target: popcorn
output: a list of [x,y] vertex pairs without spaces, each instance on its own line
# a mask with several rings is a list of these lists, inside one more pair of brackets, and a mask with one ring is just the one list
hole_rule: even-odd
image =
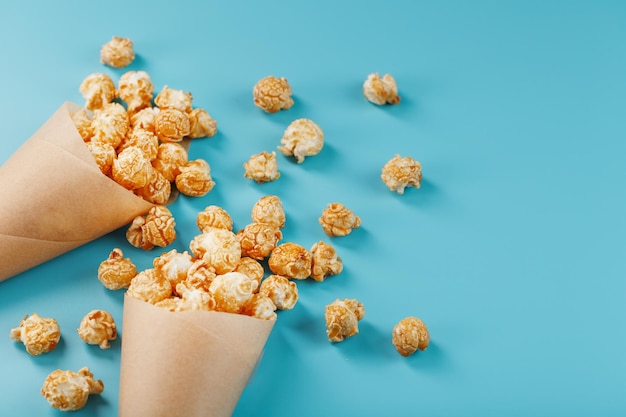
[[275,113],[281,110],[286,110],[292,107],[294,102],[291,96],[292,94],[292,90],[286,78],[278,78],[273,76],[269,76],[262,79],[256,83],[253,89],[253,94],[254,104],[261,109],[268,113]]
[[305,279],[311,275],[312,255],[307,249],[300,245],[292,242],[288,242],[277,246],[272,252],[268,260],[268,264],[271,271],[275,274],[284,276],[289,278],[300,279]]
[[190,125],[190,130],[188,137],[193,139],[198,138],[214,136],[217,132],[217,123],[206,110],[198,108],[191,110],[188,114]]
[[115,340],[117,336],[116,325],[111,314],[103,310],[92,310],[82,318],[79,328],[77,330],[80,338],[87,344],[96,344],[102,349],[106,349],[110,348],[109,341]]
[[407,357],[414,353],[418,350],[422,351],[426,349],[430,342],[430,338],[428,330],[423,321],[415,317],[410,316],[403,319],[394,326],[392,333],[392,343],[398,352],[403,356]]
[[64,411],[73,411],[78,410],[84,407],[90,394],[99,394],[103,392],[104,386],[101,380],[95,380],[88,367],[83,367],[76,373],[70,370],[63,371],[58,369],[49,374],[46,378],[40,391],[43,397],[50,403],[51,407]]
[[[194,288],[208,292],[211,283],[216,275],[213,268],[209,267],[202,259],[195,259],[187,272],[187,277],[180,284],[190,289]],[[178,292],[177,288],[176,292]]]
[[285,131],[281,140],[281,146],[278,146],[278,150],[283,154],[287,156],[294,156],[298,163],[302,163],[307,156],[315,156],[320,152],[324,144],[324,134],[320,127],[310,119],[302,118],[294,121],[289,125]]
[[117,149],[118,153],[132,146],[139,148],[143,153],[145,157],[148,161],[153,161],[157,157],[159,146],[159,141],[156,135],[148,130],[141,128],[136,128],[131,130]]
[[205,232],[214,227],[220,228],[231,231],[233,227],[233,222],[231,216],[227,212],[227,211],[220,207],[215,205],[208,206],[202,211],[198,213],[196,220],[197,225],[201,232]]
[[251,216],[254,223],[264,223],[274,225],[280,228],[283,228],[285,224],[286,218],[282,203],[279,197],[274,195],[269,195],[260,198],[253,206]]
[[352,230],[358,228],[361,223],[361,219],[357,216],[355,216],[352,210],[348,209],[341,203],[335,202],[336,203],[331,203],[323,210],[319,221],[325,233],[330,236],[345,236],[351,233]]
[[213,228],[195,237],[190,243],[190,249],[196,257],[202,259],[208,267],[212,268],[216,274],[223,274],[233,271],[239,262],[241,255],[241,247],[238,237],[231,231],[218,228]]
[[210,174],[210,166],[204,159],[198,159],[194,161],[189,161],[186,165],[178,167],[180,172],[176,177],[175,181],[177,189],[183,194],[190,196],[199,197],[206,195],[216,185]]
[[176,238],[175,221],[170,211],[165,206],[156,206],[151,208],[146,217],[145,223],[142,227],[142,232],[145,240],[155,246],[165,247],[172,243]]
[[272,301],[278,310],[289,310],[294,308],[298,300],[298,289],[296,283],[290,280],[286,277],[274,274],[269,276],[263,280],[259,289],[259,294],[269,297]]
[[154,304],[171,296],[172,292],[172,287],[170,283],[166,278],[159,274],[153,269],[146,269],[135,276],[131,282],[126,293],[129,296],[149,303]]
[[393,158],[386,163],[382,169],[381,178],[385,184],[391,191],[395,191],[401,195],[404,193],[406,187],[411,187],[420,188],[420,183],[422,178],[421,165],[419,162],[410,157],[401,158],[397,153]]
[[311,276],[315,281],[322,282],[329,276],[338,274],[343,270],[343,266],[341,258],[339,258],[333,246],[322,241],[319,241],[313,245],[311,249],[312,259]]
[[128,115],[125,109],[121,104],[113,102],[105,105],[98,109],[94,110],[92,122],[93,137],[90,141],[102,143],[108,143],[116,149],[124,139],[130,127]]
[[244,171],[244,177],[255,181],[258,183],[270,182],[279,178],[280,174],[278,170],[278,164],[276,158],[276,152],[269,153],[263,150],[261,153],[252,155],[248,161],[243,163]]
[[132,114],[140,110],[151,106],[151,102],[154,94],[154,86],[149,75],[146,71],[129,71],[123,74],[122,74],[118,82],[118,93],[120,98],[126,103],[128,111]]
[[379,73],[374,73],[369,75],[363,85],[363,93],[368,101],[378,105],[391,104],[397,104],[401,101],[398,95],[398,89],[395,80],[390,74],[386,74],[381,78]]
[[157,135],[162,142],[179,142],[190,133],[191,126],[188,115],[184,112],[175,108],[163,108],[155,115],[155,131]]
[[137,216],[131,223],[126,233],[126,238],[130,244],[135,247],[140,248],[146,250],[151,250],[155,245],[147,240],[144,231],[144,226],[146,222],[145,218],[141,216]]
[[93,135],[92,123],[93,113],[85,108],[81,108],[71,114],[71,117],[74,124],[80,135],[85,142],[89,142]]
[[176,292],[182,296],[181,301],[177,303],[176,310],[173,311],[210,311],[215,310],[217,305],[214,297],[210,292],[195,288],[190,288],[181,283],[176,286]]
[[106,143],[101,143],[92,141],[90,142],[86,142],[85,144],[88,149],[93,157],[100,170],[103,174],[108,176],[111,175],[113,163],[117,156],[115,149],[110,144]]
[[213,280],[209,288],[215,299],[216,305],[215,310],[232,313],[239,313],[252,296],[257,288],[257,282],[243,273],[237,272],[229,272],[222,275],[217,275]]
[[118,248],[114,248],[110,253],[108,258],[101,263],[98,268],[98,279],[107,289],[116,290],[129,287],[131,281],[137,274],[136,267],[130,259],[124,257],[122,250]]
[[264,269],[262,264],[258,261],[250,257],[242,256],[236,267],[233,272],[239,272],[243,273],[248,276],[252,279],[257,282],[257,287],[260,286],[261,281],[264,275]]
[[152,165],[142,150],[136,146],[129,146],[118,154],[117,158],[113,161],[112,170],[112,176],[115,181],[122,186],[130,190],[144,187],[150,182],[153,170]]
[[237,233],[237,237],[240,239],[241,251],[242,256],[247,256],[257,260],[262,260],[269,256],[276,247],[277,243],[282,237],[282,233],[279,228],[273,225],[264,223],[250,223]]
[[94,110],[103,108],[107,104],[111,103],[116,98],[117,94],[114,82],[108,75],[101,73],[92,73],[85,78],[79,86],[79,90],[85,100],[85,108],[89,110]]
[[113,38],[102,46],[100,53],[102,63],[115,68],[122,68],[127,66],[135,59],[134,47],[133,43],[129,38],[125,38],[114,36]]
[[30,355],[35,356],[52,351],[56,348],[61,336],[60,333],[60,328],[56,320],[52,318],[41,318],[38,314],[34,313],[24,317],[21,321],[19,326],[10,330],[10,338],[15,341],[23,343],[27,351]]
[[160,172],[161,172],[166,179],[171,182],[175,181],[176,177],[180,172],[180,167],[186,165],[188,161],[188,156],[187,152],[183,146],[177,143],[163,143],[159,145],[156,159],[152,163],[153,167]]
[[277,309],[271,298],[263,294],[256,293],[242,306],[241,314],[243,314],[265,320],[277,320],[276,308]]
[[188,114],[192,109],[192,94],[181,90],[172,89],[165,85],[155,99],[155,104],[161,109],[175,109]]
[[174,249],[161,255],[153,260],[153,265],[155,272],[168,280],[173,288],[176,288],[176,285],[187,278],[187,274],[193,263],[192,257],[190,255],[187,251],[181,253]]
[[150,182],[143,187],[135,189],[134,191],[136,195],[151,203],[159,205],[163,205],[167,203],[171,195],[171,184],[160,171],[153,169]]
[[358,333],[358,321],[364,317],[365,311],[363,305],[355,299],[347,299],[341,300],[337,299],[325,307],[325,311],[326,331],[329,341],[334,342],[339,342]]
[[155,119],[160,110],[158,107],[146,107],[136,112],[131,114],[130,119],[130,124],[133,130],[136,129],[143,129],[155,134]]

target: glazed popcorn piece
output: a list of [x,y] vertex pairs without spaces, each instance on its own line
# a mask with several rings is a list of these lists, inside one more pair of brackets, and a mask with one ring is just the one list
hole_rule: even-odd
[[430,342],[430,338],[428,330],[423,321],[415,317],[410,316],[403,319],[394,326],[392,334],[392,343],[396,349],[401,355],[406,357],[414,353],[418,350],[422,351],[426,349]]
[[250,257],[245,256],[241,257],[241,258],[233,272],[239,272],[243,273],[248,276],[252,279],[257,282],[257,287],[259,287],[264,275],[264,268],[262,264],[258,261]]
[[420,188],[420,183],[422,178],[421,165],[419,162],[410,157],[401,157],[397,154],[383,166],[382,171],[381,178],[385,184],[391,191],[395,191],[401,195],[404,193],[406,187],[411,187]]
[[215,299],[215,309],[218,311],[234,313],[239,313],[257,289],[257,282],[241,272],[229,272],[222,275],[217,275],[213,280],[209,288],[209,290]]
[[110,343],[108,342],[117,339],[117,334],[116,325],[111,314],[104,310],[92,310],[82,318],[79,328],[77,330],[80,338],[87,344],[98,345],[102,349],[106,349],[110,348]]
[[159,274],[153,269],[147,269],[137,274],[132,280],[126,293],[127,295],[139,300],[154,304],[171,296],[172,292],[172,287],[169,281],[164,277]]
[[177,303],[177,309],[173,311],[210,311],[215,310],[217,305],[214,297],[210,292],[195,288],[190,288],[181,283],[176,286],[176,292],[181,295],[181,301]]
[[240,241],[242,256],[246,256],[258,260],[262,260],[269,256],[276,247],[279,240],[282,239],[282,233],[279,228],[273,225],[264,223],[251,223],[246,226],[236,234]]
[[92,142],[86,142],[86,146],[90,152],[99,168],[102,173],[107,176],[111,176],[113,164],[117,156],[115,149],[111,145],[107,143],[102,143],[96,142],[90,141]]
[[155,104],[161,109],[176,109],[182,112],[187,113],[191,112],[193,98],[191,93],[169,88],[166,84],[155,98]]
[[143,187],[134,190],[136,195],[151,203],[159,205],[163,205],[167,203],[171,195],[171,184],[160,171],[153,169],[151,178],[148,184]]
[[165,247],[172,243],[176,238],[175,221],[170,210],[163,206],[155,206],[150,209],[145,219],[145,223],[142,227],[143,236],[147,242],[155,246]]
[[156,158],[152,163],[153,167],[161,173],[168,181],[173,182],[175,181],[176,177],[180,172],[180,167],[186,165],[188,161],[188,156],[187,152],[183,146],[177,143],[163,143],[159,145]]
[[272,301],[278,310],[289,310],[294,308],[299,298],[297,284],[286,277],[274,274],[269,276],[263,280],[259,289],[259,294],[269,297]]
[[338,256],[334,247],[333,246],[322,241],[319,241],[313,245],[311,249],[312,259],[311,276],[315,281],[322,282],[329,276],[339,274],[343,268],[342,260]]
[[280,174],[278,170],[278,165],[275,152],[269,153],[263,150],[261,153],[252,155],[248,161],[243,163],[244,171],[244,177],[256,181],[257,183],[261,183],[273,181],[279,178]]
[[271,271],[275,274],[284,276],[289,278],[300,279],[305,279],[311,275],[312,255],[307,249],[300,245],[292,242],[288,242],[277,246],[272,252],[268,260],[268,264]]
[[278,146],[278,150],[283,154],[287,156],[294,156],[298,163],[302,163],[307,156],[315,156],[320,152],[324,144],[324,134],[320,127],[310,119],[302,118],[294,121],[289,125],[285,131],[281,140],[281,146]]
[[[189,289],[199,289],[208,292],[211,283],[216,275],[213,268],[209,267],[202,259],[195,259],[187,272],[187,277],[178,285],[183,285]],[[177,294],[178,290],[176,290]]]
[[184,137],[190,133],[191,126],[187,113],[174,108],[165,108],[167,109],[162,109],[155,115],[155,132],[162,142],[180,142]]
[[154,133],[142,128],[137,128],[131,130],[122,142],[117,149],[118,153],[132,146],[139,148],[143,153],[146,159],[153,161],[157,157],[159,146],[159,139]]
[[190,249],[195,256],[203,260],[205,264],[217,274],[223,274],[233,271],[239,262],[241,255],[241,247],[238,237],[231,231],[218,228],[212,228],[195,237],[190,243]]
[[117,96],[117,91],[114,82],[108,75],[101,73],[92,73],[85,78],[79,86],[79,90],[85,100],[85,108],[88,110],[94,110],[103,108],[107,104],[111,103]]
[[122,68],[127,66],[135,59],[134,47],[133,43],[129,38],[125,38],[114,36],[112,39],[103,45],[100,52],[101,62],[106,65],[116,68]]
[[146,250],[151,250],[155,245],[147,240],[144,230],[144,226],[146,222],[145,218],[141,216],[137,216],[131,223],[126,233],[126,238],[129,243],[135,247],[140,248]]
[[157,107],[146,107],[130,115],[130,124],[132,129],[143,129],[155,134],[155,119],[160,109]]
[[83,367],[77,373],[70,370],[63,371],[58,369],[49,374],[44,382],[40,392],[53,408],[63,411],[73,411],[78,410],[84,407],[90,394],[99,394],[103,392],[104,386],[101,380],[95,380],[88,367]]
[[281,110],[286,110],[292,107],[294,103],[292,97],[292,90],[286,78],[278,78],[273,76],[269,76],[262,79],[256,83],[253,89],[253,99],[256,106],[268,113],[275,113]]
[[92,127],[93,135],[91,141],[102,143],[107,143],[116,148],[120,145],[125,138],[130,127],[129,118],[125,108],[121,104],[113,102],[105,105],[101,109],[94,110],[92,122]]
[[190,125],[190,130],[188,137],[193,139],[198,138],[214,136],[217,132],[217,123],[206,110],[198,108],[191,110],[188,114]]
[[264,294],[256,293],[244,304],[240,314],[242,314],[266,320],[276,320],[277,316],[276,311],[276,306],[270,298]]
[[357,228],[360,226],[361,222],[360,218],[353,213],[353,211],[347,208],[342,203],[334,202],[336,203],[331,203],[323,210],[319,221],[325,233],[330,236],[345,236],[351,233],[352,230]]
[[264,223],[274,225],[280,228],[283,228],[285,224],[286,218],[282,203],[279,197],[274,195],[268,195],[260,198],[253,206],[251,216],[254,223]]
[[174,290],[177,284],[186,279],[189,270],[193,264],[192,256],[186,251],[181,253],[175,249],[162,254],[153,260],[153,266],[156,273],[167,279]]
[[28,353],[33,356],[37,356],[43,353],[49,352],[55,349],[60,339],[60,328],[56,320],[52,318],[44,318],[35,313],[25,316],[21,321],[19,326],[10,330],[10,338],[15,341],[23,343]]
[[363,85],[363,93],[368,101],[378,105],[391,104],[397,104],[401,101],[398,95],[398,90],[396,82],[390,74],[386,74],[381,78],[379,73],[374,73],[369,75]]
[[176,312],[181,311],[183,301],[182,298],[176,297],[171,297],[164,299],[154,304],[156,306],[160,308],[163,308],[171,312]]
[[149,75],[146,71],[129,71],[123,74],[122,74],[118,82],[118,92],[119,96],[126,104],[129,112],[134,113],[144,108],[151,106],[151,102],[154,94],[154,86]]
[[200,231],[205,232],[214,227],[220,228],[231,231],[233,227],[233,220],[226,210],[216,205],[209,205],[202,211],[198,213],[196,220],[197,225]]
[[132,190],[146,186],[150,181],[152,177],[153,167],[141,149],[135,146],[130,146],[118,154],[117,158],[113,161],[112,170],[112,177],[116,182],[125,188]]
[[81,108],[71,114],[72,120],[77,130],[84,141],[86,142],[90,141],[93,134],[93,130],[91,125],[93,116],[92,112],[84,108]]
[[198,159],[193,161],[190,161],[185,165],[179,168],[180,173],[176,177],[175,181],[177,189],[183,194],[188,196],[199,197],[206,195],[216,185],[210,174],[210,166],[204,159]]
[[101,263],[98,268],[98,279],[107,289],[116,290],[129,287],[131,281],[137,274],[136,266],[134,264],[129,258],[125,258],[122,250],[118,248],[114,248],[110,253],[108,258]]
[[326,330],[329,341],[334,342],[340,342],[358,333],[358,321],[362,319],[365,313],[363,305],[355,299],[348,299],[340,300],[338,299],[326,306],[325,311]]

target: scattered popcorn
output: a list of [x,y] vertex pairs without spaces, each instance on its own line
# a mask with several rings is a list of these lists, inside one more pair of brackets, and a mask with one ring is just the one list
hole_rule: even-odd
[[346,208],[343,204],[335,202],[336,203],[331,203],[323,210],[319,221],[325,233],[330,236],[345,236],[351,233],[352,230],[358,228],[361,223],[360,217],[354,215],[353,211]]
[[112,172],[113,164],[117,156],[115,149],[110,144],[106,143],[101,143],[92,141],[90,142],[86,142],[85,144],[93,157],[101,172],[105,175],[110,176]]
[[115,247],[110,253],[108,258],[99,264],[98,273],[98,279],[107,289],[116,290],[129,287],[131,281],[137,274],[137,270],[135,265],[129,258],[125,258],[121,249]]
[[155,115],[155,132],[162,142],[179,142],[190,133],[190,123],[188,115],[184,112],[175,108],[163,108]]
[[128,112],[132,114],[140,110],[151,106],[151,102],[154,94],[154,86],[149,75],[146,71],[129,71],[123,74],[122,74],[118,82],[118,93],[120,98],[126,103]]
[[229,272],[222,275],[217,275],[213,280],[209,288],[215,299],[216,305],[216,310],[219,311],[234,313],[239,313],[252,296],[257,289],[257,282],[241,272]]
[[153,168],[150,162],[146,157],[144,153],[139,147],[133,146],[129,146],[118,154],[117,158],[113,161],[112,170],[112,177],[118,184],[130,190],[144,187],[150,182],[153,171]]
[[216,274],[223,274],[233,271],[239,262],[241,255],[241,247],[238,237],[231,231],[218,228],[213,228],[195,237],[190,243],[190,249],[197,258],[201,258],[207,266],[213,269]]
[[139,300],[154,304],[171,296],[172,292],[172,287],[170,283],[166,278],[159,274],[158,275],[154,269],[146,269],[146,270],[139,272],[132,280],[126,293],[127,295]]
[[253,89],[253,94],[254,104],[261,109],[268,113],[275,113],[281,110],[286,110],[292,107],[294,102],[291,96],[292,94],[292,90],[286,78],[278,78],[273,76],[269,76],[262,79],[256,83]]
[[191,112],[193,98],[191,93],[180,90],[172,89],[165,85],[155,98],[155,104],[161,109],[176,109],[182,112],[187,113]]
[[248,161],[243,163],[244,171],[244,177],[255,181],[258,183],[270,182],[279,178],[280,174],[278,170],[278,164],[276,158],[276,152],[269,153],[263,150],[261,153],[252,155]]
[[153,167],[160,172],[168,181],[173,182],[175,181],[176,177],[180,172],[180,167],[186,165],[188,161],[188,156],[187,152],[183,146],[177,143],[163,143],[159,145],[156,159],[152,163]]
[[232,231],[233,227],[233,222],[231,216],[227,212],[227,211],[220,207],[215,205],[208,206],[202,211],[198,213],[196,222],[200,231],[205,232],[214,227],[221,228],[227,230]]
[[93,116],[92,112],[84,108],[81,108],[71,114],[71,118],[77,130],[82,138],[85,142],[89,142],[93,135],[92,120]]
[[177,284],[186,279],[189,270],[193,264],[192,256],[186,251],[181,253],[175,249],[162,254],[153,260],[153,266],[156,273],[167,279],[174,290]]
[[324,144],[324,134],[320,127],[310,119],[302,118],[294,121],[289,125],[285,131],[281,140],[281,146],[278,146],[278,150],[283,154],[287,156],[294,156],[298,163],[302,163],[307,156],[315,156],[320,152]]
[[52,318],[41,318],[38,314],[34,313],[24,317],[21,321],[19,326],[10,330],[10,338],[15,341],[23,343],[27,351],[30,355],[35,356],[52,351],[56,348],[61,336],[60,332],[60,328],[56,320]]
[[307,249],[300,245],[292,242],[288,242],[277,246],[271,253],[268,262],[270,270],[275,274],[284,276],[289,278],[300,279],[305,279],[311,275],[312,255]]
[[427,328],[423,321],[418,318],[409,316],[403,319],[394,326],[392,334],[392,343],[396,349],[401,355],[406,357],[414,353],[418,350],[422,351],[426,349],[430,342],[430,336]]
[[316,281],[322,282],[329,276],[338,274],[343,270],[343,266],[341,258],[339,258],[333,246],[322,241],[319,241],[313,245],[311,249],[312,259],[311,277]]
[[253,222],[258,223],[264,223],[274,225],[280,228],[283,228],[285,224],[286,218],[282,203],[279,197],[274,195],[268,195],[260,198],[255,204],[252,209],[251,217]]
[[98,345],[102,349],[106,349],[110,348],[109,340],[110,341],[116,340],[117,334],[116,325],[111,314],[103,310],[93,310],[84,316],[77,331],[78,331],[79,336],[86,344]]
[[93,375],[87,367],[83,367],[76,373],[70,370],[63,371],[58,369],[49,374],[46,378],[40,392],[53,408],[63,411],[73,411],[78,410],[84,407],[90,394],[99,394],[103,392],[104,386],[101,380],[94,380]]
[[108,143],[116,149],[124,139],[130,127],[129,118],[125,108],[121,104],[113,102],[105,105],[101,108],[94,110],[92,122],[93,137],[90,141],[102,143]]
[[239,272],[243,273],[252,279],[257,282],[257,287],[259,287],[264,275],[264,268],[262,264],[258,261],[250,257],[242,256],[236,267],[233,272]]
[[88,110],[94,110],[103,108],[107,104],[111,103],[117,96],[117,91],[114,82],[108,75],[101,73],[92,73],[85,78],[79,86],[79,90],[85,100],[85,108]]
[[298,300],[298,289],[296,283],[283,276],[277,275],[270,275],[263,280],[259,289],[259,293],[268,297],[272,300],[277,309],[282,310],[289,310],[293,309]]
[[411,187],[420,188],[420,183],[422,178],[421,165],[419,162],[410,157],[401,158],[397,153],[393,158],[386,163],[382,169],[381,178],[385,184],[391,191],[395,191],[401,195],[404,193],[406,187]]
[[125,38],[114,36],[113,38],[102,46],[100,53],[102,63],[115,68],[122,68],[127,66],[135,59],[134,47],[133,43],[129,38]]
[[135,247],[140,248],[146,250],[150,250],[154,248],[154,244],[153,244],[147,240],[145,234],[144,230],[144,226],[146,222],[145,218],[141,216],[137,216],[131,223],[126,233],[126,238],[130,244]]
[[134,191],[136,195],[151,203],[159,205],[164,205],[169,201],[172,191],[171,184],[160,171],[153,169],[150,182],[143,187],[135,189]]
[[137,128],[131,130],[117,149],[118,153],[132,146],[139,148],[143,153],[145,157],[148,161],[153,161],[157,157],[159,146],[159,142],[158,138],[154,133],[142,128]]
[[340,300],[338,299],[326,306],[325,311],[326,330],[329,341],[334,342],[340,342],[358,333],[358,321],[363,318],[365,311],[361,303],[354,299],[348,299]]
[[176,239],[175,222],[171,212],[165,206],[155,206],[150,209],[145,219],[145,223],[142,227],[142,231],[146,241],[155,246],[165,247],[172,243]]
[[246,256],[258,260],[262,260],[268,257],[276,247],[278,241],[282,239],[282,232],[278,227],[270,224],[262,223],[251,223],[246,226],[236,234],[240,241],[242,256]]
[[215,184],[210,174],[210,166],[204,159],[198,159],[194,161],[189,161],[186,165],[178,167],[180,172],[176,177],[175,181],[177,189],[183,194],[189,196],[200,197],[205,195],[212,190]]
[[395,80],[390,74],[386,74],[381,78],[379,73],[374,73],[369,75],[363,85],[363,93],[368,101],[378,105],[391,104],[397,104],[401,101],[398,95],[398,89]]
[[276,306],[269,296],[259,293],[255,293],[243,306],[241,313],[250,316],[266,320],[277,320]]
[[217,133],[217,123],[206,110],[198,108],[191,110],[188,114],[190,125],[190,132],[188,135],[189,138],[196,139],[194,138],[211,137]]

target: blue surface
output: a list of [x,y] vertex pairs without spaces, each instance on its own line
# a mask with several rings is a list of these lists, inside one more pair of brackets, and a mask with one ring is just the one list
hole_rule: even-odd
[[[158,90],[164,85],[193,92],[195,106],[207,109],[218,122],[218,136],[193,142],[190,155],[208,160],[217,186],[204,198],[180,198],[172,207],[179,237],[172,247],[183,251],[196,232],[195,214],[210,203],[222,206],[232,215],[237,230],[249,222],[251,205],[264,194],[280,195],[288,217],[283,239],[309,246],[320,239],[333,243],[344,262],[345,271],[323,283],[299,282],[300,301],[294,310],[281,313],[257,372],[243,395],[234,416],[373,416],[388,415],[467,416],[626,416],[626,194],[626,2],[617,1],[340,2],[326,0],[310,2],[204,2],[110,1],[103,3],[9,1],[0,5],[0,77],[2,81],[0,162],[4,162],[65,100],[83,103],[77,86],[91,72],[108,72],[116,81],[126,69],[148,70]],[[38,393],[44,378],[52,369],[89,366],[106,388],[75,416],[113,416],[117,414],[123,294],[106,290],[96,279],[97,265],[118,245],[141,268],[148,268],[155,253],[133,249],[120,230],[0,284],[0,408],[14,416],[59,416]],[[260,186],[244,178],[242,165],[253,153],[275,149],[287,124],[298,117],[309,117],[323,128],[327,142],[322,152],[299,165],[279,154],[280,180]],[[57,318],[62,330],[62,344],[50,354],[32,358],[7,336],[25,314],[34,312]],[[336,298],[358,298],[367,308],[358,335],[338,345],[326,341],[323,307]],[[291,110],[268,116],[253,105],[250,92],[256,80],[270,74],[289,78],[296,103]],[[381,166],[396,153],[412,156],[423,163],[423,185],[400,196],[390,192],[379,179]],[[121,329],[120,337],[107,352],[81,342],[75,331],[83,315],[95,307],[110,310]],[[432,342],[428,350],[403,359],[389,342],[392,326],[408,314],[421,317],[430,328]],[[363,226],[347,237],[327,239],[317,221],[323,207],[339,200],[361,217]],[[392,73],[403,101],[395,107],[376,107],[363,98],[360,85],[370,72]],[[99,64],[99,49],[114,35],[132,38],[138,57],[131,66],[118,71]]]

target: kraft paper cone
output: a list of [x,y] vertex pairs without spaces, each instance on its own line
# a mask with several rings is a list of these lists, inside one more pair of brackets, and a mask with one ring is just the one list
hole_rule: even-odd
[[119,417],[135,417],[139,416],[162,417],[230,417],[259,359],[274,322],[236,314],[200,311],[172,312],[126,296],[124,304],[119,406]]
[[109,178],[102,174],[71,120],[71,113],[80,107],[74,104],[65,102],[56,112],[31,138],[20,147],[0,169],[0,188],[3,194],[0,200],[0,260],[0,281],[4,280],[108,233],[130,222],[134,217],[147,213],[152,205],[119,185]]

